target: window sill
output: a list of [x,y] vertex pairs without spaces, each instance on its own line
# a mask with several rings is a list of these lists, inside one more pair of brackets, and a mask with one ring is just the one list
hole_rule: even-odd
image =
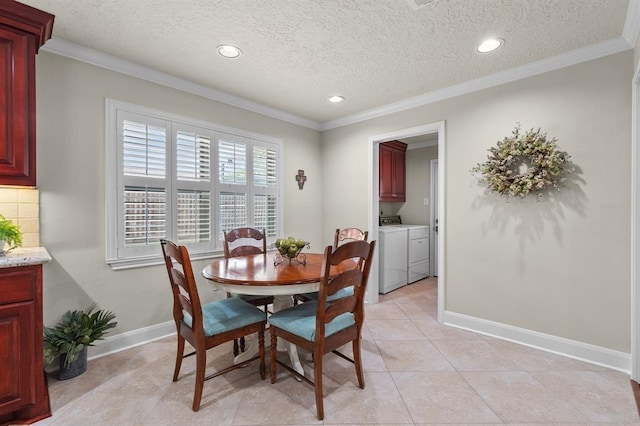
[[[107,259],[106,263],[115,271],[151,266],[164,265],[164,260],[161,254],[151,256],[123,259]],[[222,256],[222,252],[218,251],[213,252],[209,251],[210,252],[190,253],[190,258],[192,262],[201,260],[210,259]]]

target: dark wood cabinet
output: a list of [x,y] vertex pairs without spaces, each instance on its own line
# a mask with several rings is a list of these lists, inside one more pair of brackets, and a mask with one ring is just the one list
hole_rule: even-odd
[[0,185],[36,186],[36,133],[35,82],[35,56],[40,48],[52,35],[54,16],[47,13],[11,0],[0,0],[0,179]]
[[0,424],[29,424],[47,417],[51,415],[48,392],[43,363],[43,326],[42,303],[42,264],[16,267],[0,268],[0,373]]
[[402,202],[406,201],[406,175],[405,170],[406,150],[407,144],[397,141],[393,141],[379,144],[379,200],[387,202]]

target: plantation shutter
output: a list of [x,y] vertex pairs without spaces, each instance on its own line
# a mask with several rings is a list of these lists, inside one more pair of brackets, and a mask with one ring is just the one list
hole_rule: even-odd
[[218,189],[218,240],[223,241],[223,231],[228,231],[235,228],[250,226],[248,215],[248,188],[247,184],[248,144],[248,139],[240,136],[221,133],[216,133],[217,137],[218,171]]
[[119,122],[118,130],[122,170],[120,181],[123,189],[120,193],[119,202],[121,214],[118,250],[127,255],[142,255],[153,251],[159,239],[166,238],[168,229],[167,216],[167,209],[169,198],[167,186],[168,138],[168,126],[166,121],[131,113],[119,113],[122,118]]
[[126,103],[106,99],[106,194],[106,261],[114,270],[157,264],[161,259],[160,240],[165,238],[187,246],[194,260],[219,255],[222,248],[222,231],[243,227],[265,229],[270,242],[275,240],[282,228],[282,203],[279,192],[282,184],[280,173],[281,141],[265,136],[263,140],[255,139],[256,134],[238,130],[218,131],[213,124]]
[[177,190],[175,211],[177,239],[180,244],[194,243],[202,244],[210,243],[212,239],[212,208],[211,153],[212,135],[210,130],[183,125],[175,125],[175,137],[176,153],[175,157],[176,179],[175,186]]
[[276,237],[278,233],[277,218],[277,191],[278,151],[277,146],[257,141],[253,141],[253,215],[255,227],[259,229],[265,229],[268,237]]

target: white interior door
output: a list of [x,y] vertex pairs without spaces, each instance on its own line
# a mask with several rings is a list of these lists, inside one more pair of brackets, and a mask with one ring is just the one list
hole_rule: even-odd
[[430,275],[434,276],[438,276],[438,219],[439,215],[438,202],[438,159],[430,160],[430,196],[431,200],[430,211],[430,259],[429,261],[431,270]]

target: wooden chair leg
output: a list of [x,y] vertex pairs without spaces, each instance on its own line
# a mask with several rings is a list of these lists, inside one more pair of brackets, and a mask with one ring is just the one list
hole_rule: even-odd
[[245,338],[243,337],[241,338],[240,339],[240,352],[245,352]]
[[233,342],[233,351],[234,357],[238,356],[239,352],[239,348],[238,339],[234,339]]
[[314,378],[315,392],[317,412],[317,416],[318,420],[324,420],[323,399],[322,369],[322,365],[323,357],[322,352],[320,348],[316,348],[314,351]]
[[265,352],[265,348],[264,327],[258,333],[258,339],[260,363],[259,367],[261,380],[264,380],[266,377],[266,373]]
[[270,327],[271,342],[270,355],[270,380],[273,385],[276,381],[276,368],[277,346],[277,337],[274,331],[274,327]]
[[181,364],[183,359],[184,354],[185,340],[179,333],[177,336],[177,345],[176,360],[174,369],[173,380],[174,382],[178,380],[179,373],[181,368]]
[[360,389],[364,389],[365,385],[362,369],[361,356],[361,338],[356,338],[358,339],[353,340],[352,344],[354,360],[357,378]]
[[202,348],[196,348],[196,377],[195,384],[193,405],[192,407],[194,412],[199,410],[203,389],[205,373],[206,361],[206,350],[203,346]]

